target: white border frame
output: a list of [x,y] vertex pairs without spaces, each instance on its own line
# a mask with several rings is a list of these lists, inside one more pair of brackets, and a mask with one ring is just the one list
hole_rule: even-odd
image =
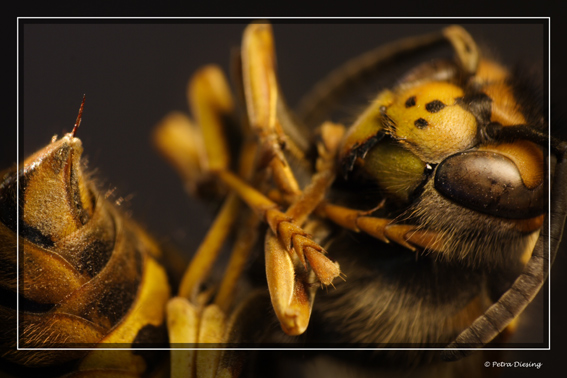
[[[19,157],[19,122],[20,106],[19,102],[20,74],[19,58],[20,34],[19,36],[20,20],[46,19],[59,20],[98,20],[102,19],[109,20],[240,20],[258,19],[281,20],[293,19],[302,20],[351,20],[355,21],[372,20],[437,20],[441,21],[452,20],[548,20],[548,99],[551,99],[551,17],[545,17],[17,17],[16,29],[17,41],[16,47],[17,85],[16,91],[17,95],[16,156],[17,168],[20,164]],[[79,350],[83,351],[106,350],[112,350],[116,351],[123,350],[241,350],[246,351],[263,350],[290,351],[288,350],[318,351],[325,350],[350,351],[386,350],[478,350],[478,348],[342,348],[215,348],[93,348],[22,348],[19,344],[19,269],[17,269],[16,332],[16,342],[17,350],[38,351],[42,350],[51,351],[57,350],[66,351]],[[549,346],[545,348],[481,348],[485,350],[539,351],[551,349],[551,285],[549,285],[548,296],[548,334]],[[19,221],[16,226],[17,238],[16,242],[17,252],[17,264],[19,268]],[[551,107],[548,105],[548,117],[550,121],[548,127],[549,136],[551,133]],[[548,186],[551,191],[551,168],[548,166]],[[547,283],[551,282],[551,265],[549,263]],[[16,191],[16,203],[19,204],[19,191]],[[16,206],[17,212],[15,219],[19,219],[19,206]],[[548,225],[551,230],[551,217],[548,217]],[[548,215],[551,211],[551,203],[548,203]],[[549,141],[548,150],[551,151],[551,141]],[[19,175],[17,175],[17,185],[19,188]],[[550,248],[551,241],[549,236],[548,244]],[[552,155],[549,152],[548,159]]]

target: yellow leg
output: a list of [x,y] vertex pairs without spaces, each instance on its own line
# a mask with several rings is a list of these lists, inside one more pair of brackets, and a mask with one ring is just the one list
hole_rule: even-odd
[[[206,307],[201,314],[201,320],[198,339],[199,344],[207,344],[211,347],[216,348],[222,347],[225,341],[226,321],[226,317],[222,310],[217,306],[213,304]],[[197,351],[196,364],[197,377],[202,378],[214,378],[218,368],[221,351],[208,349],[202,349]]]
[[301,192],[299,186],[285,158],[280,145],[284,136],[276,116],[279,92],[275,71],[275,57],[273,37],[270,24],[263,24],[253,23],[246,28],[242,43],[242,59],[243,81],[248,115],[252,129],[259,137],[262,148],[263,154],[270,159],[269,165],[273,172],[274,180],[281,191],[287,194],[297,195]]
[[220,211],[192,260],[183,277],[179,289],[179,295],[191,299],[195,297],[200,283],[206,278],[217,258],[222,246],[227,238],[238,215],[240,206],[238,197],[231,193],[223,205]]
[[[226,81],[220,70],[214,66],[207,66],[196,73],[189,82],[188,89],[189,103],[198,125],[194,127],[187,117],[180,114],[169,115],[160,125],[155,134],[157,145],[184,177],[198,187],[199,183],[195,184],[195,179],[214,176],[213,172],[228,170],[229,156],[222,120],[232,111],[233,103]],[[205,238],[193,258],[182,279],[178,295],[191,299],[194,304],[198,305],[197,297],[199,284],[205,280],[217,258],[221,248],[231,229],[239,213],[239,198],[232,193],[226,200]],[[254,241],[253,237],[242,236],[238,240],[233,255],[230,271],[221,287],[216,303],[220,305],[224,311],[228,311],[232,289],[242,270],[243,263]],[[242,152],[239,172],[243,177],[250,178],[255,171],[256,142],[248,138]],[[257,221],[250,220],[248,226],[255,229]]]
[[[170,344],[172,348],[179,347],[190,347],[195,345],[198,341],[199,319],[199,310],[185,298],[181,297],[175,297],[169,301],[166,309],[167,313],[167,322]],[[196,373],[195,368],[195,360],[196,350],[172,350],[170,359],[171,363],[171,378],[194,378]]]
[[220,307],[227,314],[231,307],[237,282],[244,269],[251,251],[257,240],[258,232],[258,228],[260,220],[255,214],[249,213],[238,230],[237,236],[231,253],[230,258],[218,290],[214,303]]
[[[194,348],[202,344],[215,348],[222,347],[226,339],[226,324],[225,313],[216,305],[209,305],[203,308],[196,307],[185,298],[181,297],[175,297],[170,300],[167,306],[167,321],[171,347]],[[200,350],[172,350],[171,357],[171,378],[194,377],[202,378],[215,377],[220,360],[221,351],[208,349]]]
[[[344,127],[327,125],[321,129],[320,158],[312,182],[302,193],[281,151],[282,140],[276,113],[278,91],[273,66],[273,43],[269,26],[252,25],[246,34],[243,49],[243,78],[251,129],[258,138],[260,148],[249,138],[242,150],[239,176],[228,170],[228,152],[222,128],[222,118],[233,108],[229,92],[219,71],[214,67],[207,67],[196,74],[189,84],[189,102],[198,125],[205,149],[192,145],[198,164],[191,160],[191,167],[184,170],[210,176],[215,176],[231,190],[230,194],[183,277],[178,294],[194,303],[199,321],[198,340],[215,331],[218,343],[223,341],[219,333],[225,326],[206,315],[211,311],[218,315],[229,313],[235,285],[256,237],[252,233],[241,232],[236,241],[226,274],[213,304],[205,307],[197,299],[199,285],[207,276],[238,214],[238,195],[255,212],[256,216],[249,216],[242,227],[255,230],[260,219],[266,221],[271,229],[266,237],[267,273],[274,306],[286,332],[298,335],[307,327],[316,287],[312,284],[316,276],[322,284],[328,285],[341,273],[338,265],[324,256],[324,251],[301,227],[324,197],[327,189],[334,180],[334,157],[344,131]],[[253,175],[262,177],[263,173],[255,173],[261,156],[270,156],[270,166],[277,188],[293,203],[285,214],[277,209],[277,205],[256,189],[266,184],[266,178],[251,179]],[[197,369],[200,364],[217,364],[219,354],[207,353],[208,357],[195,357]],[[172,161],[183,167],[179,161],[188,159],[181,153],[168,151]],[[174,134],[169,136],[169,147],[179,150],[183,147]],[[171,319],[175,319],[176,307],[172,307]],[[191,139],[186,131],[185,140]],[[248,181],[256,182],[253,187]]]
[[[279,237],[286,249],[290,252],[294,251],[300,258],[305,265],[305,256],[308,255],[315,259],[320,258],[329,260],[322,255],[324,249],[316,243],[310,239],[308,235],[301,227],[294,223],[294,219],[288,216],[277,209],[277,204],[246,183],[239,177],[228,171],[223,171],[218,173],[220,179],[246,202],[250,208],[254,210],[258,217],[268,223],[272,232]],[[323,280],[321,282],[328,285],[332,281],[327,272],[322,272],[317,276]],[[326,264],[315,264],[318,266],[324,267]],[[335,277],[339,275],[340,271],[338,271]]]
[[[197,121],[198,127],[192,126],[188,118],[177,114],[167,117],[158,128],[155,135],[158,147],[189,182],[195,177],[211,176],[211,172],[229,169],[229,153],[224,130],[223,119],[229,116],[233,110],[233,101],[224,76],[217,66],[206,66],[195,74],[191,79],[188,86],[189,103],[193,114]],[[193,258],[182,279],[179,290],[179,295],[194,300],[200,283],[206,278],[217,258],[221,248],[229,234],[239,212],[239,199],[231,193],[228,197],[201,245]],[[244,164],[251,164],[247,158]]]
[[347,229],[357,232],[364,232],[386,243],[392,241],[414,251],[418,248],[422,248],[432,251],[441,251],[443,247],[443,238],[441,234],[435,231],[418,229],[416,225],[396,224],[392,219],[371,217],[367,216],[374,210],[368,211],[361,211],[326,203],[322,203],[317,211],[335,223]]
[[268,230],[265,241],[266,272],[272,305],[283,329],[288,335],[298,335],[303,333],[306,329],[309,321],[314,295],[314,288],[309,286],[307,283],[309,279],[306,275],[296,274],[296,268],[290,255],[282,245],[280,241],[273,233]]
[[239,177],[228,171],[218,172],[219,178],[245,201],[256,213],[259,217],[267,222],[274,234],[278,236],[284,247],[289,251],[294,251],[307,270],[307,261],[322,284],[327,285],[331,284],[334,278],[340,275],[338,264],[334,263],[324,256],[325,250],[316,243],[311,240],[307,234],[300,226],[323,199],[327,189],[332,183],[334,179],[334,156],[344,131],[342,126],[326,124],[321,128],[321,142],[318,147],[320,156],[318,163],[318,171],[313,177],[312,182],[291,206],[285,214],[277,209],[277,204],[246,183]]
[[226,140],[223,119],[224,118],[232,115],[234,108],[232,97],[224,75],[218,66],[210,65],[201,69],[194,74],[188,85],[188,93],[189,105],[201,132],[207,159],[204,159],[204,169],[211,171],[224,170],[229,169],[230,155],[228,145]]
[[202,168],[202,162],[205,155],[201,132],[191,121],[185,114],[178,112],[172,112],[165,117],[156,128],[154,132],[153,139],[155,145],[158,150],[170,164],[174,167],[184,183],[186,189],[193,195],[198,196],[212,179]]

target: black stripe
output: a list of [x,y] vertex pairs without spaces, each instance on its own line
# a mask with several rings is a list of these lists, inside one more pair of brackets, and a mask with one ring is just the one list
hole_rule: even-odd
[[[108,286],[104,287],[96,300],[96,304],[95,306],[99,314],[103,314],[110,322],[114,326],[124,317],[133,304],[139,288],[140,280],[127,281],[124,281],[113,283]],[[84,318],[90,319],[90,315],[84,314]]]
[[86,246],[79,254],[79,262],[81,266],[77,268],[82,272],[85,271],[92,277],[96,276],[106,265],[112,254],[114,247],[114,240],[95,239],[88,242]]
[[[52,303],[40,303],[30,299],[26,298],[22,293],[22,287],[20,287],[19,300],[19,306],[20,312],[37,313],[44,313],[50,311],[56,305]],[[0,286],[0,306],[7,308],[14,309],[15,311],[17,302],[16,299],[16,293],[12,291]]]
[[42,247],[53,247],[54,243],[49,236],[44,234],[36,228],[29,225],[24,222],[24,213],[25,193],[29,176],[34,173],[31,170],[25,173],[21,170],[18,172],[14,171],[8,174],[0,186],[0,221],[8,228],[14,232],[17,232],[16,221],[17,212],[16,201],[16,175],[19,174],[19,226],[20,236]]
[[16,232],[16,210],[17,212],[16,203],[16,176],[17,172],[14,170],[4,176],[2,183],[0,186],[0,221],[10,229]]
[[107,204],[102,203],[95,210],[95,214],[99,213],[97,219],[94,219],[97,223],[95,227],[91,227],[83,236],[76,246],[77,253],[73,247],[73,261],[76,261],[77,268],[82,274],[87,273],[92,277],[96,276],[106,265],[110,259],[115,248],[116,236],[116,225],[113,211],[106,214],[105,209],[101,208]]
[[79,178],[77,174],[79,168],[75,168],[73,165],[73,160],[72,156],[73,150],[71,152],[71,157],[69,161],[70,168],[69,166],[70,178],[69,176],[70,191],[72,198],[73,204],[76,210],[76,215],[81,223],[83,226],[89,221],[90,217],[88,213],[83,206],[79,185]]

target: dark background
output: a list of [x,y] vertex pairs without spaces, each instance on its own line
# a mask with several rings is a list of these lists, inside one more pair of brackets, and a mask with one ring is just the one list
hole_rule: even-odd
[[[48,143],[54,134],[62,135],[72,129],[83,93],[87,96],[82,125],[77,135],[82,140],[89,165],[103,190],[116,188],[114,198],[131,196],[122,206],[162,241],[170,242],[189,253],[196,249],[212,219],[210,208],[186,195],[177,176],[152,148],[150,137],[152,129],[167,112],[174,110],[186,111],[185,89],[189,76],[203,64],[216,63],[228,70],[230,49],[239,45],[246,21],[211,22],[118,20],[115,24],[105,21],[20,20],[19,33],[19,134],[22,156],[26,156]],[[443,25],[430,23],[410,24],[377,20],[366,23],[306,23],[273,21],[277,52],[279,82],[291,106],[295,105],[317,80],[346,60],[382,44],[403,37],[439,30]],[[477,40],[486,45],[506,64],[522,63],[547,68],[547,27],[542,20],[505,21],[459,20]],[[515,352],[508,357],[509,361],[543,362],[545,370],[561,365],[560,350],[567,332],[561,319],[565,306],[562,297],[567,282],[561,277],[567,263],[564,243],[552,272],[552,351]],[[547,303],[541,294],[523,318],[516,342],[542,342],[542,324],[547,318]],[[1,157],[3,168],[14,161],[16,144],[12,125],[3,126]],[[545,371],[532,369],[506,369],[502,372],[514,376]],[[566,130],[554,124],[552,132],[567,139]]]

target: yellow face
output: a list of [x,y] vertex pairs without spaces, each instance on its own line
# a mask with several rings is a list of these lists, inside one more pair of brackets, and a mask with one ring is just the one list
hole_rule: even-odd
[[463,90],[455,85],[447,82],[430,82],[400,90],[396,95],[393,103],[386,108],[385,115],[392,121],[388,126],[389,133],[409,150],[426,162],[437,163],[455,152],[469,148],[474,145],[477,131],[477,123],[475,117],[461,106],[459,104],[464,95]]

